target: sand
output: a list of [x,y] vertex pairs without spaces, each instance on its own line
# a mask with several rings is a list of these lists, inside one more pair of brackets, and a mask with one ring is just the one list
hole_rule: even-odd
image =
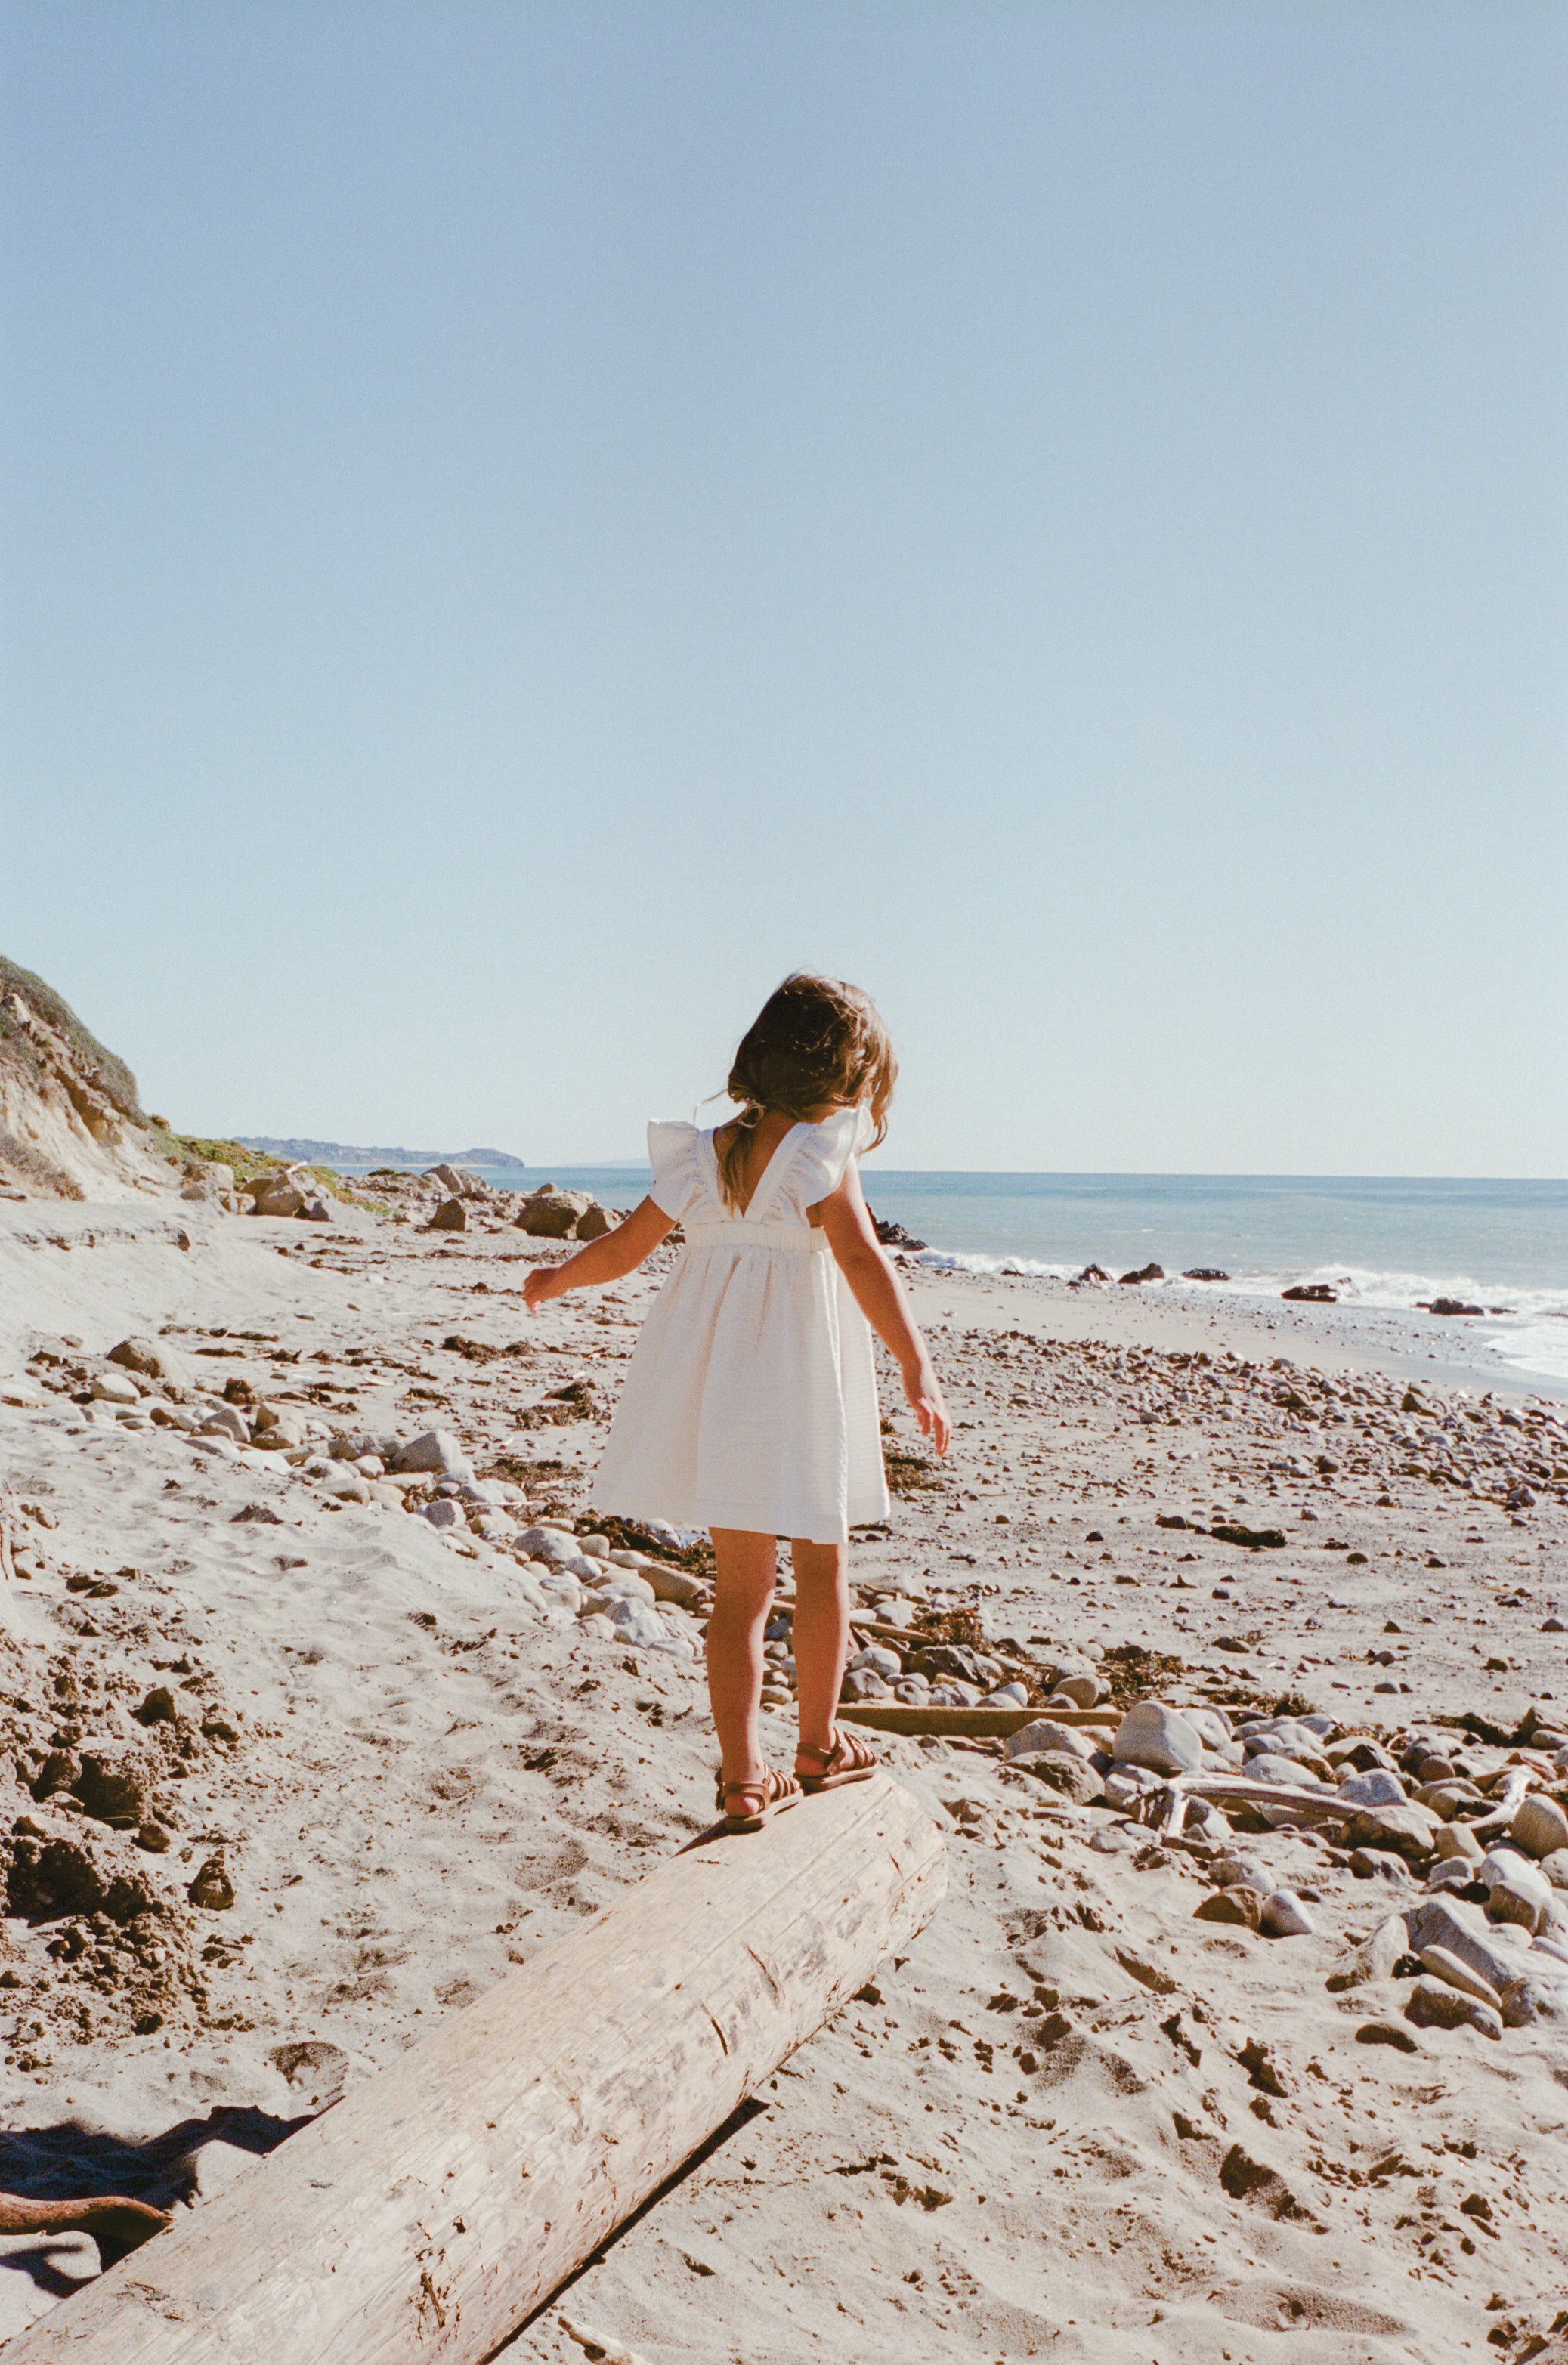
[[[1349,1945],[1421,1891],[1418,1874],[1355,1878],[1339,1851],[1299,1831],[1251,1833],[1235,1844],[1308,1900],[1315,1933],[1280,1941],[1193,1919],[1211,1872],[1105,1807],[1076,1807],[990,1752],[897,1738],[883,1754],[950,1833],[950,1897],[918,1945],[787,2066],[740,2122],[521,2336],[510,2353],[532,2361],[629,2352],[652,2365],[964,2359],[1428,2359],[1525,2355],[1559,2308],[1568,2249],[1561,2166],[1568,2058],[1561,2026],[1406,2031],[1411,2051],[1357,2040],[1369,2019],[1399,2024],[1410,1975],[1335,1992]],[[713,1753],[699,1666],[541,1618],[512,1555],[377,1502],[335,1506],[272,1455],[237,1456],[42,1392],[37,1407],[0,1403],[1,1463],[30,1574],[3,1581],[9,1829],[81,1839],[168,1905],[162,1962],[127,1947],[114,1921],[10,1915],[0,2186],[34,2194],[112,2187],[182,2209],[251,2172],[293,2125],[599,1906],[711,1819]],[[913,1278],[958,1426],[943,1482],[898,1496],[889,1533],[857,1545],[857,1580],[980,1612],[988,1634],[1137,1672],[1119,1645],[1158,1653],[1161,1697],[1311,1704],[1353,1729],[1388,1733],[1468,1710],[1499,1734],[1568,1700],[1567,1635],[1541,1631],[1568,1597],[1568,1466],[1512,1513],[1491,1496],[1486,1447],[1474,1493],[1415,1474],[1428,1449],[1388,1444],[1417,1372],[1431,1424],[1467,1409],[1425,1328],[1353,1337],[1332,1313],[1250,1316],[1185,1294],[945,1274]],[[92,1371],[127,1333],[165,1334],[198,1372],[350,1429],[454,1430],[478,1466],[520,1478],[535,1516],[587,1510],[600,1420],[520,1427],[519,1413],[579,1377],[610,1399],[657,1272],[526,1316],[519,1294],[531,1261],[561,1250],[488,1224],[450,1239],[345,1210],[331,1228],[212,1212],[31,1203],[0,1208],[0,1378]],[[163,1686],[188,1748],[159,1793],[173,1844],[161,1855],[20,1784],[52,1747],[144,1749],[158,1734],[133,1713]],[[90,2236],[6,2237],[0,2334],[55,2303],[97,2261]],[[1515,1384],[1472,1428],[1561,1467],[1561,1429],[1496,1428],[1498,1412],[1540,1409]],[[1284,1532],[1282,1550],[1250,1552],[1195,1532],[1226,1520]],[[69,1924],[86,1940],[74,1961],[50,1953]]]

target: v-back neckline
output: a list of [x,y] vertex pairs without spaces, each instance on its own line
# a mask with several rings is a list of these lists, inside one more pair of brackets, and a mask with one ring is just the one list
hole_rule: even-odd
[[[747,1199],[745,1206],[732,1216],[732,1220],[751,1220],[753,1211],[764,1195],[783,1153],[795,1135],[805,1127],[805,1121],[795,1121],[781,1138]],[[718,1155],[716,1136],[721,1127],[713,1127],[708,1138],[715,1163],[716,1182]],[[723,1195],[721,1187],[717,1193],[722,1205]]]

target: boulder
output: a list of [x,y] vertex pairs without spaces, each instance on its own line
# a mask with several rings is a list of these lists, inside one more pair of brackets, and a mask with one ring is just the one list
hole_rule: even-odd
[[1344,1826],[1340,1838],[1345,1848],[1394,1853],[1411,1862],[1425,1862],[1433,1853],[1441,1821],[1424,1809],[1407,1802],[1360,1807]]
[[1156,1262],[1151,1261],[1143,1268],[1123,1273],[1118,1278],[1122,1284],[1135,1284],[1165,1280],[1164,1270]]
[[440,1203],[429,1219],[429,1229],[446,1232],[465,1232],[467,1221],[466,1208],[462,1199],[453,1197]]
[[1520,1975],[1520,1956],[1504,1948],[1488,1931],[1479,1909],[1459,1899],[1435,1896],[1424,1898],[1394,1920],[1403,1923],[1406,1935],[1406,1950],[1421,1957],[1427,1946],[1439,1946],[1482,1978],[1499,1995]]
[[80,1753],[81,1770],[72,1787],[90,1817],[117,1828],[134,1829],[151,1814],[152,1796],[164,1776],[163,1763],[156,1750],[141,1743],[84,1743]]
[[449,1196],[463,1199],[477,1198],[485,1195],[486,1187],[481,1179],[473,1170],[443,1162],[425,1171],[425,1179],[438,1182]]
[[1520,1924],[1533,1933],[1540,1929],[1553,1903],[1552,1887],[1535,1863],[1511,1848],[1497,1848],[1485,1857],[1476,1877],[1489,1889],[1487,1911],[1494,1921]]
[[1497,2009],[1500,1998],[1493,1984],[1442,1945],[1434,1943],[1420,1949],[1419,1959],[1428,1974],[1473,1998]]
[[164,1340],[138,1336],[124,1339],[109,1351],[108,1361],[150,1378],[183,1387],[194,1385],[194,1373],[183,1357]]
[[596,1204],[589,1194],[561,1190],[553,1184],[547,1184],[523,1199],[513,1224],[533,1238],[564,1239],[574,1236],[579,1219]]
[[608,1234],[612,1227],[610,1218],[602,1206],[597,1203],[591,1203],[577,1218],[575,1234],[577,1240],[587,1242]]
[[438,1530],[465,1529],[465,1520],[459,1504],[451,1496],[442,1496],[430,1503],[425,1508],[422,1515],[431,1525]]
[[1087,1762],[1092,1755],[1095,1743],[1078,1728],[1063,1727],[1045,1718],[1032,1722],[1008,1737],[1004,1743],[1004,1756],[1010,1760],[1044,1752],[1058,1752],[1078,1756]]
[[1395,1914],[1383,1919],[1354,1949],[1346,1962],[1330,1977],[1327,1985],[1336,1992],[1391,1978],[1396,1963],[1412,1948],[1405,1917]]
[[475,1474],[456,1438],[448,1430],[434,1429],[421,1433],[398,1448],[395,1466],[400,1471],[411,1473],[431,1473],[471,1483]]
[[1513,1844],[1534,1858],[1545,1858],[1558,1849],[1568,1848],[1568,1815],[1555,1800],[1539,1794],[1525,1798],[1509,1824],[1508,1836]]
[[305,1205],[307,1194],[293,1182],[285,1177],[260,1177],[246,1186],[252,1197],[252,1213],[263,1216],[290,1218],[297,1216]]
[[530,1558],[544,1563],[547,1566],[561,1567],[579,1557],[579,1549],[575,1538],[554,1527],[535,1525],[524,1530],[517,1540],[518,1549]]
[[1239,1886],[1213,1891],[1203,1900],[1194,1911],[1193,1918],[1208,1922],[1256,1930],[1260,1928],[1264,1900],[1252,1888]]
[[1117,1730],[1112,1748],[1113,1757],[1168,1776],[1198,1770],[1204,1761],[1204,1743],[1196,1729],[1178,1711],[1154,1702],[1139,1702],[1127,1711]]
[[1425,1976],[1417,1982],[1405,2004],[1405,2015],[1414,2027],[1452,2029],[1470,2024],[1492,2039],[1501,2039],[1504,2024],[1498,2009],[1437,1978]]
[[1402,1802],[1407,1798],[1404,1786],[1396,1775],[1380,1768],[1350,1776],[1338,1786],[1340,1797],[1354,1804],[1367,1806],[1389,1805]]
[[250,1428],[244,1415],[237,1406],[220,1403],[211,1410],[202,1423],[201,1434],[227,1436],[239,1443],[247,1443],[250,1438]]
[[1061,1698],[1084,1710],[1093,1708],[1106,1696],[1107,1687],[1102,1677],[1091,1671],[1064,1672],[1058,1670],[1052,1676],[1053,1689]]
[[1434,1846],[1439,1860],[1453,1859],[1479,1865],[1485,1853],[1467,1823],[1452,1821],[1440,1823],[1434,1833]]
[[1317,1778],[1308,1766],[1293,1757],[1264,1751],[1246,1760],[1243,1770],[1248,1779],[1283,1788],[1315,1785]]
[[1562,2025],[1568,2018],[1568,1971],[1562,1979],[1547,1979],[1525,1971],[1504,1990],[1500,2000],[1503,2025],[1514,2029],[1541,2022]]
[[1315,1934],[1316,1926],[1303,1903],[1293,1891],[1276,1889],[1263,1899],[1260,1926],[1264,1935],[1279,1938],[1300,1934]]
[[91,1394],[95,1399],[118,1406],[139,1406],[141,1400],[141,1394],[131,1378],[122,1371],[115,1370],[95,1375],[91,1383]]

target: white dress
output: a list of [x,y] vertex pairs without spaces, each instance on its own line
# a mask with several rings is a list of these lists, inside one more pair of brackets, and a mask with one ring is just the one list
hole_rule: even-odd
[[871,1332],[808,1209],[830,1194],[873,1128],[868,1112],[848,1108],[821,1124],[796,1124],[778,1145],[742,1217],[722,1200],[712,1131],[680,1123],[653,1124],[647,1130],[655,1203],[684,1227],[686,1247],[644,1321],[589,1499],[597,1511],[689,1527],[726,1527],[824,1543],[846,1542],[849,1527],[888,1517]]

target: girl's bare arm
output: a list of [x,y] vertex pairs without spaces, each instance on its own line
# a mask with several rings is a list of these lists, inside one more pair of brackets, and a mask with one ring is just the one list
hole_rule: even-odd
[[673,1227],[674,1220],[649,1197],[645,1197],[622,1223],[559,1266],[536,1268],[527,1278],[522,1294],[529,1311],[576,1288],[604,1284],[625,1276],[640,1265]]
[[950,1437],[949,1418],[926,1344],[910,1312],[900,1278],[879,1241],[860,1187],[857,1171],[851,1161],[837,1189],[815,1209],[835,1260],[868,1321],[899,1365],[906,1395],[923,1433],[931,1436],[940,1453],[946,1453]]

